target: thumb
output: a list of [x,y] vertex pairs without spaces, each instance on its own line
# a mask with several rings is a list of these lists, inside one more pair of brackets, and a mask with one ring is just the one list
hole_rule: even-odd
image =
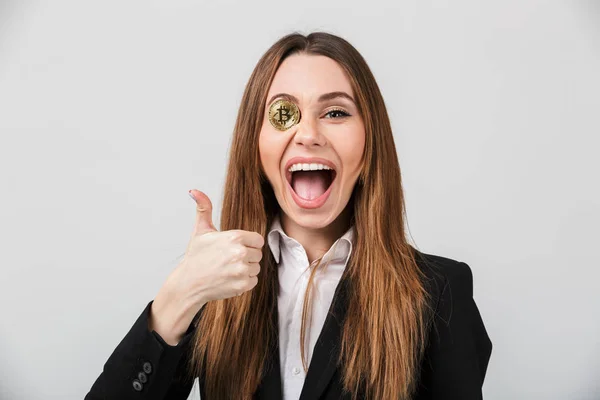
[[202,192],[197,190],[193,189],[189,191],[190,196],[194,199],[197,205],[196,208],[197,211],[196,216],[196,221],[193,234],[198,235],[202,235],[209,232],[217,231],[213,224],[212,219],[212,204],[208,196]]

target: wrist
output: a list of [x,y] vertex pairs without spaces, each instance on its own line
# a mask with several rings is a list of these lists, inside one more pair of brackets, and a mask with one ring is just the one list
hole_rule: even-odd
[[161,336],[166,343],[173,346],[177,345],[187,330],[191,321],[189,317],[189,308],[185,306],[178,300],[169,295],[165,291],[160,291],[153,302],[151,308],[149,323],[149,327],[150,331],[154,330]]

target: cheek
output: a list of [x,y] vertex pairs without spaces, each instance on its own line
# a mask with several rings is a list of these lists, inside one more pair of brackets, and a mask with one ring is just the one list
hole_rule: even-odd
[[337,147],[340,158],[341,157],[344,167],[348,174],[347,176],[353,178],[360,172],[360,168],[365,146],[365,135],[364,128],[361,126],[351,130],[347,131],[343,141],[342,139]]
[[282,153],[278,139],[268,132],[261,132],[259,139],[259,151],[261,163],[269,180],[273,183],[273,179],[279,174],[279,164],[281,159]]

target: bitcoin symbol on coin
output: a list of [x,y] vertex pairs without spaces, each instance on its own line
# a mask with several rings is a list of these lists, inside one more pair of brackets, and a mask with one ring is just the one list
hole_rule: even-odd
[[269,113],[269,119],[272,125],[277,129],[283,131],[288,129],[299,122],[300,118],[300,112],[297,106],[293,103],[289,101],[281,99],[276,101],[270,106]]
[[280,105],[278,109],[277,108],[278,114],[278,119],[281,124],[285,124],[290,117],[289,109],[284,107],[285,106]]

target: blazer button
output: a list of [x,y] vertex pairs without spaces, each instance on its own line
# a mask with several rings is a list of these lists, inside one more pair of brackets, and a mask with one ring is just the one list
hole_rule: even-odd
[[146,374],[143,372],[139,372],[138,376],[138,380],[142,383],[146,383],[148,379]]
[[142,383],[136,379],[134,379],[133,382],[133,386],[136,391],[140,391],[144,388],[143,387]]
[[152,372],[152,364],[149,362],[145,362],[143,365],[143,371],[147,374],[151,374]]

